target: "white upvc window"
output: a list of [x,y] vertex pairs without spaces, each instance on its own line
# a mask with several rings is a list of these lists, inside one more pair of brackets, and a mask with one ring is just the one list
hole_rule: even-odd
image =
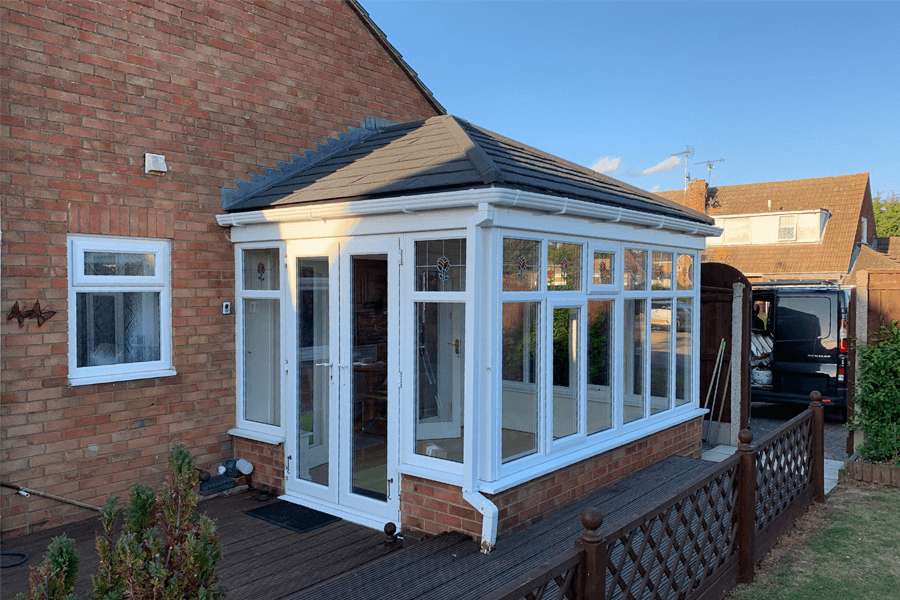
[[92,236],[69,236],[69,313],[70,317],[69,378],[71,386],[176,375],[172,363],[170,244],[165,240]]
[[[285,278],[282,256],[286,253],[280,243],[241,245],[237,247],[236,257],[237,369],[237,431],[248,437],[270,441],[283,439],[282,417],[283,361],[282,335],[283,282]],[[256,438],[260,433],[265,437]]]

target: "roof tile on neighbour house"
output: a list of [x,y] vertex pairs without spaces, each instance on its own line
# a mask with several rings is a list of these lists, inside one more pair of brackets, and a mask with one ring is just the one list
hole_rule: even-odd
[[714,222],[707,215],[565,160],[545,153],[447,114],[411,123],[394,125],[376,124],[363,133],[353,132],[351,141],[336,140],[334,149],[320,148],[320,159],[283,165],[283,169],[273,171],[244,191],[231,189],[223,192],[223,207],[229,211],[243,211],[294,205],[412,195],[489,186],[511,188],[678,218],[705,224]]
[[[839,278],[850,271],[859,232],[860,217],[866,215],[865,204],[870,197],[868,173],[853,175],[741,185],[713,187],[708,191],[708,213],[713,217],[793,211],[827,209],[829,216],[820,242],[783,242],[765,245],[723,245],[709,246],[702,254],[703,262],[719,262],[729,264],[747,275],[768,278],[807,276]],[[659,195],[678,202],[683,201],[684,191],[657,192]],[[874,227],[874,222],[869,221],[870,232]]]

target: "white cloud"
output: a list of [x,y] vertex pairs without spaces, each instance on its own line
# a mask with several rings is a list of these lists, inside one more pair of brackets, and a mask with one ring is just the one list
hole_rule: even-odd
[[659,191],[660,191],[660,185],[656,185],[652,187],[651,192],[651,193],[655,193]]
[[681,165],[681,159],[677,156],[672,156],[655,165],[646,169],[638,174],[638,176],[648,176],[653,174],[664,173],[673,170]]
[[601,173],[610,173],[619,169],[621,162],[621,158],[617,157],[608,157],[610,156],[599,159],[596,163],[591,166],[591,169]]

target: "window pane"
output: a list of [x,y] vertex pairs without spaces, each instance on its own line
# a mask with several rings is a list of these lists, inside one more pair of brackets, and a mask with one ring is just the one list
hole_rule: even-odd
[[538,276],[540,268],[540,249],[541,245],[539,241],[510,238],[503,238],[503,291],[537,291],[539,284]]
[[553,439],[559,439],[579,432],[579,423],[578,414],[579,410],[578,375],[579,371],[578,356],[578,308],[558,308],[553,311],[553,361],[552,370],[553,392]]
[[646,300],[640,299],[626,299],[625,304],[624,347],[624,369],[623,422],[628,423],[645,417],[644,400],[644,345],[646,318]]
[[466,239],[450,239],[448,240],[437,240],[419,241],[415,242],[416,262],[416,291],[465,291],[466,261]]
[[416,303],[416,330],[417,334],[416,373],[416,453],[461,463],[463,462],[463,408],[465,373],[465,337],[465,305],[457,303]]
[[678,255],[677,263],[677,290],[693,290],[693,257],[690,255]]
[[670,343],[672,312],[672,300],[665,300],[654,300],[651,304],[651,326],[650,403],[651,415],[670,409],[669,398],[669,371],[671,362]]
[[676,337],[676,358],[675,403],[677,407],[689,403],[692,384],[692,300],[677,300]]
[[588,301],[588,339],[587,431],[588,435],[612,428],[612,381],[611,338],[613,330],[614,313],[612,300]]
[[608,285],[614,283],[614,276],[615,254],[606,252],[594,252],[594,266],[593,283],[596,285]]
[[548,244],[547,259],[548,268],[547,275],[548,290],[581,290],[582,256],[582,246],[578,244],[570,244],[551,242]]
[[652,281],[651,288],[654,290],[672,290],[672,253],[652,252]]
[[243,377],[244,417],[247,420],[276,426],[280,426],[280,380],[279,373],[280,351],[280,330],[279,301],[275,299],[245,299],[243,303],[244,326],[243,331],[244,370]]
[[76,294],[77,331],[77,367],[84,367],[160,361],[160,292],[92,292]]
[[540,302],[526,303],[507,303],[503,305],[502,362],[502,458],[504,462],[535,453],[537,449],[538,382],[538,339]]
[[243,250],[243,290],[279,290],[279,270],[278,266],[279,250],[275,248],[268,248],[264,249],[249,249]]
[[632,249],[626,249],[624,255],[625,285],[625,290],[645,290],[647,285],[647,279],[646,275],[647,269],[647,251]]
[[298,395],[297,427],[298,431],[297,447],[296,476],[321,485],[328,486],[329,449],[328,413],[331,377],[329,327],[329,264],[327,258],[297,258]]
[[84,252],[84,275],[113,276],[155,276],[155,253],[124,253],[102,252]]

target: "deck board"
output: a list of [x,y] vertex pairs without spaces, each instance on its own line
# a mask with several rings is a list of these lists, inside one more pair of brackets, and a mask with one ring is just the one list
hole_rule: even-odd
[[[227,591],[227,600],[291,600],[320,599],[373,600],[387,598],[394,600],[442,600],[476,598],[511,581],[571,546],[583,530],[578,517],[586,506],[595,506],[603,515],[608,524],[665,497],[682,484],[699,478],[714,463],[674,456],[631,475],[518,532],[501,538],[492,554],[481,554],[479,544],[463,534],[447,533],[405,547],[384,545],[384,533],[345,521],[338,521],[300,535],[243,513],[264,504],[243,493],[202,502],[199,509],[215,519],[223,554],[218,570],[219,584]],[[30,535],[3,540],[3,551],[27,551],[31,559],[24,565],[2,570],[2,600],[11,599],[27,589],[27,567],[39,565],[51,537],[64,533],[74,538],[81,558],[79,585],[75,588],[80,597],[89,597],[91,575],[96,572],[97,558],[93,549],[93,532],[100,528],[97,518]]]

